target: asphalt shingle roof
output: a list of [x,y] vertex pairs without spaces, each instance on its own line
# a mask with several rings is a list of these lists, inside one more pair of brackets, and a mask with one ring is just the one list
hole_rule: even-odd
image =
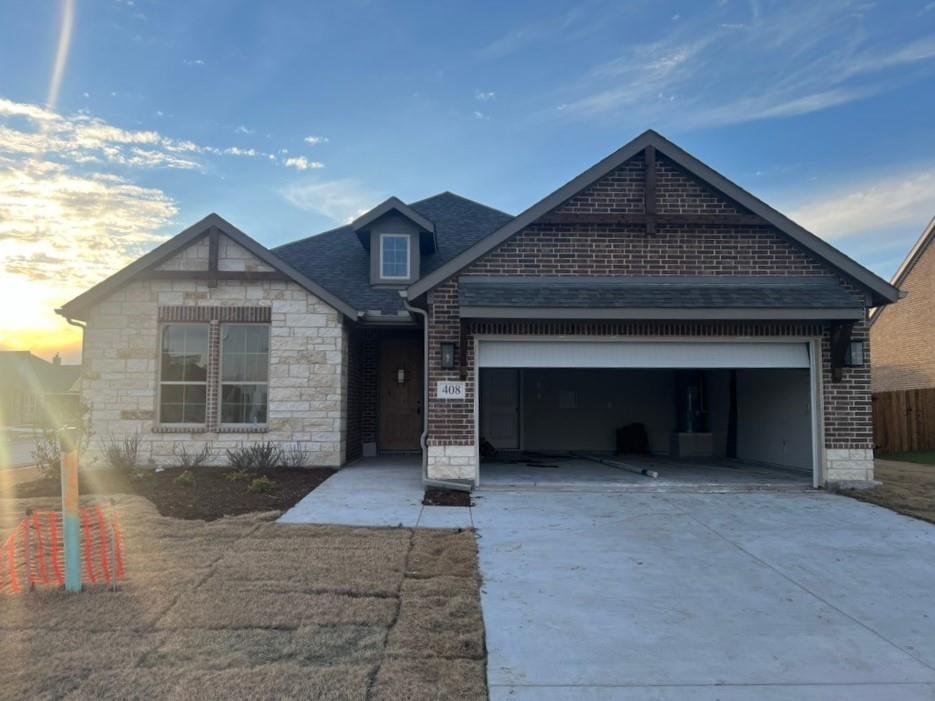
[[[360,311],[379,310],[385,314],[393,314],[404,308],[397,289],[387,288],[375,288],[370,285],[370,258],[350,226],[344,226],[272,249],[273,253],[338,297]],[[422,256],[420,272],[424,275],[436,269],[513,218],[513,216],[449,192],[446,192],[408,205],[414,210],[435,223],[438,246],[437,252]]]
[[635,277],[618,279],[600,278],[518,278],[500,279],[463,277],[459,285],[459,301],[462,306],[489,307],[592,308],[671,308],[828,309],[861,308],[863,303],[832,277],[795,278],[791,277],[749,278],[686,278],[682,277],[656,278]]

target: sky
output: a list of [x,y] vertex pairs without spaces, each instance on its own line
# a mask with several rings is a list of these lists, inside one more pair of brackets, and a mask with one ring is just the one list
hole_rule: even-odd
[[0,0],[0,347],[80,359],[80,333],[52,310],[212,211],[270,247],[340,225],[393,194],[408,202],[448,190],[516,214],[650,127],[887,279],[892,274],[935,211],[935,0],[783,0],[693,0],[450,2],[187,0]]

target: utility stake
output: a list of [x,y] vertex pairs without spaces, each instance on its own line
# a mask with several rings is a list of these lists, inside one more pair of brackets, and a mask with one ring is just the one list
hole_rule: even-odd
[[110,542],[111,584],[111,590],[117,592],[117,584],[118,578],[116,554],[116,537],[114,525],[115,499],[110,498],[110,517],[108,520],[108,526]]
[[78,437],[76,429],[65,426],[60,432],[61,474],[64,560],[65,568],[65,590],[71,592],[79,592],[81,588],[81,550],[78,471]]
[[33,575],[31,535],[32,521],[32,508],[27,508],[25,513],[26,517],[24,520],[24,539],[25,561],[26,576],[29,582],[29,590],[32,591],[36,588]]

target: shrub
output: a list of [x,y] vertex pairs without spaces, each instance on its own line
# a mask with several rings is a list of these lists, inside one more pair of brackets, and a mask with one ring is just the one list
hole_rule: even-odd
[[244,470],[264,470],[275,469],[283,464],[283,451],[272,442],[262,442],[227,450],[228,464],[232,467]]
[[173,447],[173,454],[176,460],[177,466],[186,469],[197,468],[202,466],[209,462],[213,453],[213,448],[211,443],[204,443],[199,450],[190,449],[183,443],[176,443]]
[[188,469],[186,469],[174,479],[175,484],[185,487],[191,487],[195,484],[195,479],[193,473]]
[[267,470],[279,467],[283,464],[283,451],[272,442],[267,441],[262,443],[256,443],[251,446],[251,450],[253,455],[255,469]]
[[241,471],[250,470],[254,468],[255,462],[252,450],[248,447],[243,446],[233,449],[226,450],[228,465]]
[[268,493],[272,491],[275,486],[275,482],[265,476],[260,476],[253,479],[248,486],[248,491],[256,493]]
[[253,477],[248,470],[244,469],[239,469],[232,472],[225,474],[225,478],[230,481],[234,482],[239,481],[245,481],[249,480]]
[[128,437],[120,438],[110,435],[100,443],[101,452],[109,466],[116,470],[127,472],[133,471],[137,467],[140,439],[139,434],[134,434]]
[[282,451],[282,465],[286,467],[295,468],[304,467],[308,466],[310,462],[311,454],[309,450],[305,448],[299,443],[292,443]]
[[[33,434],[34,446],[32,454],[41,476],[48,479],[59,479],[61,466],[61,455],[58,428],[46,425],[36,429]],[[79,457],[85,453],[89,445],[93,434],[90,417],[91,404],[82,402],[77,405],[72,415],[68,417],[68,424],[77,428],[78,433],[77,437]]]

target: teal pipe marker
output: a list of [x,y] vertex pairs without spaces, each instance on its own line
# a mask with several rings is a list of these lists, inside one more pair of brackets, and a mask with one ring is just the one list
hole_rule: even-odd
[[78,473],[79,465],[77,439],[77,430],[70,428],[64,428],[60,435],[61,461],[61,477],[65,579],[65,590],[71,592],[79,592],[81,588],[81,541]]

